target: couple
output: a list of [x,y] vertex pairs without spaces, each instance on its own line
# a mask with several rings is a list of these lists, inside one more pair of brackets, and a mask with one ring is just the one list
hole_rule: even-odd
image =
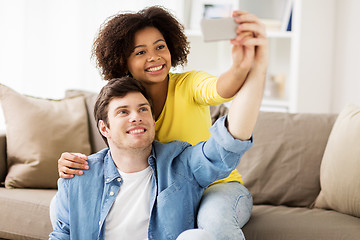
[[[251,133],[255,124],[261,102],[267,64],[266,38],[263,27],[255,16],[244,12],[234,12],[234,19],[240,24],[237,30],[238,36],[233,42],[233,66],[217,79],[201,71],[178,74],[169,73],[170,67],[186,62],[186,58],[188,51],[186,39],[178,22],[162,8],[153,7],[134,14],[120,14],[110,19],[104,26],[94,44],[94,52],[105,79],[118,78],[110,81],[101,91],[95,109],[95,113],[99,130],[110,148],[88,157],[89,170],[72,179],[59,179],[59,192],[56,197],[54,227],[51,238],[58,239],[68,238],[70,234],[74,239],[113,238],[121,236],[125,239],[171,239],[182,238],[197,239],[193,236],[211,233],[218,239],[235,239],[222,237],[216,234],[234,234],[238,240],[243,234],[233,233],[232,228],[240,228],[247,220],[250,213],[245,213],[245,221],[234,226],[219,225],[226,219],[221,216],[204,211],[201,215],[218,218],[218,225],[214,227],[215,233],[211,231],[213,227],[202,226],[203,220],[199,221],[202,209],[209,203],[213,211],[224,202],[213,202],[214,196],[218,199],[227,194],[234,195],[235,189],[244,189],[240,183],[231,181],[214,184],[208,188],[211,197],[205,198],[202,194],[205,188],[216,180],[227,177],[236,166],[241,156],[251,145]],[[189,129],[197,124],[195,129],[207,126],[209,116],[205,117],[207,123],[200,124],[199,117],[192,119],[193,113],[199,116],[208,115],[208,105],[222,102],[236,94],[228,116],[218,121],[212,128],[212,137],[206,142],[202,142],[193,147],[183,142],[174,142],[167,144],[153,143],[154,137],[168,143],[163,130],[169,130],[169,123],[175,131],[184,131],[174,123],[190,120]],[[83,161],[79,155],[63,154],[60,160],[59,172],[61,177],[70,178],[81,170],[65,168],[73,165],[65,162],[79,162]],[[191,110],[188,116],[177,113],[184,106]],[[207,231],[184,231],[197,226]],[[145,87],[146,92],[142,91],[137,80]],[[129,26],[135,27],[134,31],[125,31]],[[123,91],[123,85],[129,85],[130,89]],[[130,229],[130,235],[126,235],[125,229]],[[129,74],[133,78],[121,77]],[[226,203],[225,208],[234,206]],[[74,166],[85,169],[83,165]]]

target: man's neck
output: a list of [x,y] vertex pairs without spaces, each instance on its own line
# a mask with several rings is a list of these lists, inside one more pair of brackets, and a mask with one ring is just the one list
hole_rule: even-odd
[[152,145],[151,145],[145,149],[126,149],[110,148],[111,155],[114,162],[117,168],[121,171],[127,173],[131,173],[138,172],[143,170],[149,166],[148,161],[148,159],[151,153],[152,147]]

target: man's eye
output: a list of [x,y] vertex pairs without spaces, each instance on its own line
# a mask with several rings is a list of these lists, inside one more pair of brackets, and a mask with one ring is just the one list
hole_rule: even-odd
[[126,115],[127,113],[127,111],[126,110],[122,110],[118,112],[118,115]]
[[149,110],[145,107],[141,108],[140,107],[140,111],[144,112]]

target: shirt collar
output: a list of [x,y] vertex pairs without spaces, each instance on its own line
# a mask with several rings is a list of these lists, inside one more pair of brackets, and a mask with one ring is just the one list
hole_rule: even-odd
[[120,177],[120,175],[112,158],[110,152],[110,150],[109,149],[104,159],[104,174],[105,182],[108,183],[119,177]]
[[[120,177],[120,175],[112,158],[111,155],[110,149],[108,149],[108,151],[104,159],[104,174],[105,182],[108,183],[119,177]],[[156,171],[156,157],[155,146],[153,143],[153,145],[150,156],[149,155],[148,162],[149,164],[153,170],[154,171]]]

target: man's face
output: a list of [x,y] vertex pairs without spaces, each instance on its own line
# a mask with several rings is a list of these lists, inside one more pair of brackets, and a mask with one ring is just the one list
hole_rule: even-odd
[[149,103],[145,97],[140,92],[132,92],[123,97],[118,97],[111,100],[108,107],[108,120],[109,126],[100,123],[100,129],[107,138],[110,148],[127,149],[138,149],[140,150],[150,148],[155,136],[155,123]]

